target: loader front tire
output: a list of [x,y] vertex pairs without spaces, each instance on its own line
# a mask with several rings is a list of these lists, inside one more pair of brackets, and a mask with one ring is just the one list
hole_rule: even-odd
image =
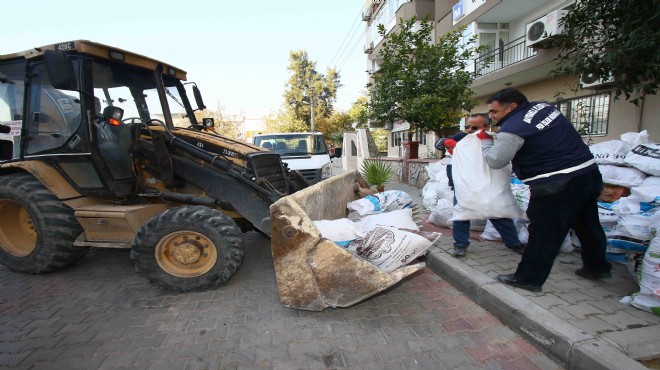
[[0,262],[16,271],[33,274],[48,272],[58,270],[74,263],[87,253],[88,248],[72,246],[75,239],[84,231],[74,216],[74,211],[62,202],[36,178],[26,173],[15,173],[0,176]]
[[185,206],[170,209],[152,218],[140,228],[133,242],[131,253],[136,272],[166,290],[174,290],[182,292],[203,290],[214,288],[228,280],[238,269],[242,262],[244,254],[243,240],[241,231],[231,218],[219,211],[203,206]]

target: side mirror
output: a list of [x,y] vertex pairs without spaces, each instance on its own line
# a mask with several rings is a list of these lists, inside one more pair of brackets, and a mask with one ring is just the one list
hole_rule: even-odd
[[203,110],[207,108],[206,107],[203,102],[200,90],[199,89],[196,85],[193,85],[193,94],[197,105],[199,110]]
[[45,59],[47,73],[51,83],[54,88],[62,90],[66,90],[79,91],[78,86],[72,63],[68,59],[67,55],[63,52],[52,50],[46,50],[44,54],[44,61]]

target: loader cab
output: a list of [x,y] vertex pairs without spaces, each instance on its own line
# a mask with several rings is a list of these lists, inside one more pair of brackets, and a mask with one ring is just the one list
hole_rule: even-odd
[[137,192],[137,182],[131,150],[134,134],[138,125],[166,126],[171,129],[175,126],[187,127],[197,124],[181,80],[185,78],[185,72],[142,56],[88,41],[78,41],[37,48],[40,53],[32,51],[0,57],[0,124],[11,128],[8,133],[1,133],[7,129],[0,129],[0,162],[36,160],[46,162],[63,175],[82,195],[115,198],[126,198]]

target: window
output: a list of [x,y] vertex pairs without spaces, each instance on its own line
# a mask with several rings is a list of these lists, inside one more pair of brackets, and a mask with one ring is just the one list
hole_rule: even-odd
[[[391,133],[390,147],[394,147],[401,146],[402,141],[408,141],[409,131],[398,131]],[[426,134],[420,130],[416,130],[412,139],[412,140],[417,141],[422,145],[426,145],[427,139]]]
[[420,130],[416,130],[414,140],[418,141],[420,144],[421,145],[426,145],[426,133],[425,133]]
[[576,98],[563,101],[558,104],[560,110],[582,135],[607,135],[609,112],[609,102],[610,98],[609,94],[594,95]]
[[29,139],[26,145],[26,153],[31,154],[60,147],[74,134],[81,124],[81,112],[79,92],[55,89],[50,83],[44,64],[40,63],[35,65],[31,70],[30,108],[28,117],[26,117],[28,135]]
[[400,131],[396,132],[392,132],[391,135],[390,146],[392,147],[396,147],[401,146],[401,142],[403,141],[404,134],[407,134],[407,131]]

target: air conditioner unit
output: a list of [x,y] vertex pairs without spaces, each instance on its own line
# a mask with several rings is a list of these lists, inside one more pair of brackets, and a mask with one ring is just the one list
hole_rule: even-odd
[[548,40],[551,36],[563,33],[563,27],[560,23],[561,18],[569,12],[565,10],[556,10],[526,25],[526,42],[528,47],[541,48],[548,47]]
[[373,10],[369,9],[363,12],[362,13],[362,20],[367,22],[371,20],[372,15],[372,11]]
[[373,51],[374,45],[373,41],[371,41],[371,42],[364,46],[364,53],[367,54],[371,53]]
[[614,79],[612,75],[605,77],[600,77],[596,74],[592,73],[582,73],[580,80],[581,87],[584,89],[589,88],[593,89],[606,87],[614,82]]

